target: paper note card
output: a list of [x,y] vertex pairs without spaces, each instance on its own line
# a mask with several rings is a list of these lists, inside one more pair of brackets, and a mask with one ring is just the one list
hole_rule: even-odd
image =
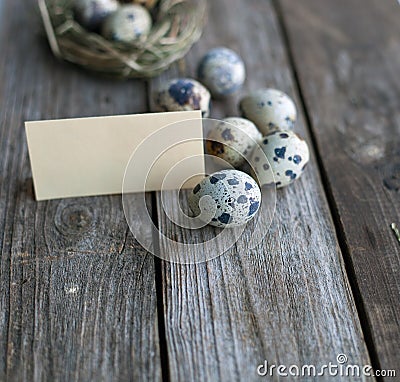
[[[121,193],[125,171],[131,156],[142,165],[138,166],[137,174],[130,172],[127,184],[130,192],[153,191],[160,190],[166,175],[168,175],[168,187],[179,189],[182,185],[182,168],[185,168],[185,159],[190,158],[186,167],[186,178],[190,179],[190,174],[204,174],[204,163],[202,123],[201,111],[189,111],[185,112],[174,112],[100,117],[27,122],[25,124],[35,190],[37,200],[42,200],[71,197],[100,195]],[[174,174],[169,169],[180,163],[180,175],[174,179]],[[192,178],[183,187],[193,187],[196,179]],[[146,167],[151,165],[151,169]]]

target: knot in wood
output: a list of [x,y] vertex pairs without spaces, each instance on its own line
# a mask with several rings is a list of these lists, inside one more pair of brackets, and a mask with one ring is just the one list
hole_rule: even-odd
[[86,205],[76,204],[72,204],[64,206],[57,211],[56,218],[56,223],[57,227],[62,233],[71,234],[79,234],[89,231],[93,224],[93,212],[90,207]]

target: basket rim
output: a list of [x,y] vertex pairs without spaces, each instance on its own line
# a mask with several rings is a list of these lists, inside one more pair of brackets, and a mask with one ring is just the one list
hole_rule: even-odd
[[160,0],[160,10],[164,6],[160,19],[155,23],[146,39],[136,41],[135,44],[131,44],[109,41],[99,34],[87,30],[78,23],[73,17],[71,0],[38,0],[39,9],[42,16],[44,27],[51,49],[56,57],[104,74],[123,78],[152,77],[167,69],[171,64],[185,56],[195,42],[200,38],[206,21],[207,5],[207,0]]

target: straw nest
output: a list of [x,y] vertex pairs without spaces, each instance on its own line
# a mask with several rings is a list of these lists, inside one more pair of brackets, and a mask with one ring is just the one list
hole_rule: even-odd
[[193,44],[200,38],[206,15],[206,0],[160,0],[158,6],[153,15],[153,26],[146,39],[128,43],[115,42],[107,40],[100,35],[87,30],[74,19],[72,0],[39,0],[39,6],[52,50],[57,57],[105,75],[124,78],[146,78],[155,76],[167,69],[173,62],[185,56]]

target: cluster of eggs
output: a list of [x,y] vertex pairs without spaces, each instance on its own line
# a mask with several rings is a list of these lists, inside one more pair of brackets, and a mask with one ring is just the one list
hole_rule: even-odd
[[85,28],[90,31],[101,33],[106,39],[126,43],[130,43],[134,41],[145,37],[150,32],[152,25],[152,18],[150,12],[156,5],[157,0],[133,0],[121,2],[114,0],[73,0],[73,8],[76,20]]
[[240,89],[245,80],[245,66],[243,61],[237,53],[230,49],[223,47],[219,47],[209,51],[203,58],[200,63],[198,69],[198,81],[191,78],[177,78],[164,82],[153,95],[153,106],[155,111],[170,111],[201,110],[203,117],[208,117],[210,113],[211,97],[220,98],[228,96]]
[[[189,194],[189,205],[194,214],[202,217],[211,225],[219,227],[231,227],[243,225],[253,218],[261,205],[261,187],[274,185],[278,188],[288,186],[301,176],[309,159],[308,144],[293,131],[297,115],[295,103],[288,95],[276,89],[267,88],[255,91],[242,98],[239,104],[241,117],[229,117],[216,124],[207,137],[206,146],[206,154],[222,158],[231,169],[222,170],[212,174],[202,180]],[[245,65],[240,56],[232,50],[223,47],[210,50],[202,59],[198,68],[198,80],[190,78],[177,78],[166,81],[153,93],[153,101],[154,111],[168,111],[201,110],[204,118],[210,115],[211,98],[220,98],[228,96],[239,90],[245,81]],[[243,171],[247,162],[249,164],[251,176]]]

